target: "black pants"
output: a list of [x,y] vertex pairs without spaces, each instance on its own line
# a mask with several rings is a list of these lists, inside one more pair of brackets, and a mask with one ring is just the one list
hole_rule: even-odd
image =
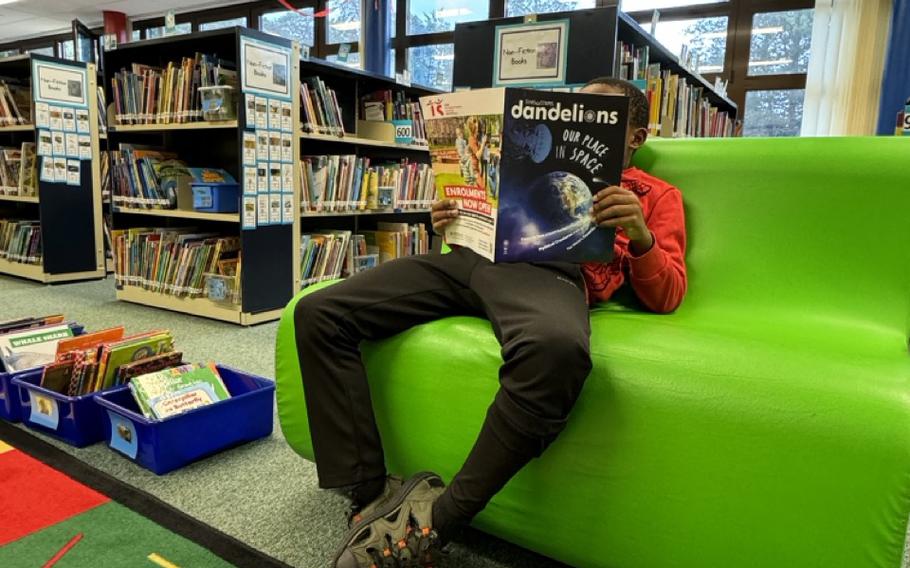
[[[501,387],[490,408],[482,431],[491,432],[508,451],[507,478],[543,451],[563,429],[591,368],[589,349],[589,317],[581,271],[577,265],[560,263],[493,264],[467,249],[458,249],[447,255],[431,254],[392,261],[307,296],[298,303],[295,312],[296,337],[320,487],[331,488],[354,485],[386,475],[383,451],[372,407],[369,388],[359,349],[360,341],[387,338],[416,325],[453,315],[474,315],[488,318],[502,347]],[[474,501],[470,516],[483,507],[507,479],[492,488],[467,483],[455,499]],[[486,479],[483,463],[493,456],[476,456],[474,471],[458,473],[466,478]],[[490,445],[477,445],[474,452],[490,453]],[[439,372],[441,381],[446,372],[445,361],[440,361]]]

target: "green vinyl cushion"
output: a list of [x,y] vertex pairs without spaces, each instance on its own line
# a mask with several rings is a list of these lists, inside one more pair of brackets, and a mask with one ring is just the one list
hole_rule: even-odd
[[[640,167],[681,187],[686,204],[689,241],[689,294],[680,309],[672,315],[647,314],[617,301],[596,307],[591,313],[593,370],[565,432],[544,456],[522,471],[474,522],[479,528],[572,565],[627,568],[796,567],[900,567],[910,509],[910,189],[904,181],[910,138],[653,140],[635,158]],[[404,474],[432,468],[449,480],[466,457],[496,388],[500,354],[488,321],[474,318],[450,318],[414,328],[391,339],[363,345],[389,469]],[[279,415],[288,442],[304,456],[312,459],[300,371],[295,349],[292,301],[281,320],[276,353]]]

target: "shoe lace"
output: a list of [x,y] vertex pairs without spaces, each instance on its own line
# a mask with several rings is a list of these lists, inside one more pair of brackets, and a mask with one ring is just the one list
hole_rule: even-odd
[[405,537],[396,542],[391,534],[387,533],[383,536],[385,547],[381,550],[372,547],[366,550],[374,564],[369,568],[432,568],[443,552],[439,545],[439,537],[435,530],[428,527],[421,527],[413,515],[409,515]]

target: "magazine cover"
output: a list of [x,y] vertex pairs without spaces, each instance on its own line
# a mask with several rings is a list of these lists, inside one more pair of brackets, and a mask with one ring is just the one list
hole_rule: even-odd
[[620,183],[626,144],[629,97],[499,88],[453,93],[422,98],[439,199],[456,199],[460,216],[446,229],[446,243],[464,246],[495,262],[557,261],[572,262],[611,260],[615,230],[598,228],[592,218],[593,196],[604,187]]

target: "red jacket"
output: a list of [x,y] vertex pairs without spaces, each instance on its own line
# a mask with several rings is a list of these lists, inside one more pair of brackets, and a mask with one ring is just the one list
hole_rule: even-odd
[[664,313],[672,312],[680,305],[687,289],[687,280],[685,259],[686,243],[685,219],[681,193],[677,188],[636,168],[629,168],[623,172],[621,185],[637,195],[641,203],[646,224],[654,236],[654,244],[649,251],[638,257],[632,255],[629,250],[629,240],[619,228],[614,247],[614,260],[610,263],[585,263],[582,267],[590,303],[605,301],[625,282],[627,275],[634,291],[646,307],[655,312]]

